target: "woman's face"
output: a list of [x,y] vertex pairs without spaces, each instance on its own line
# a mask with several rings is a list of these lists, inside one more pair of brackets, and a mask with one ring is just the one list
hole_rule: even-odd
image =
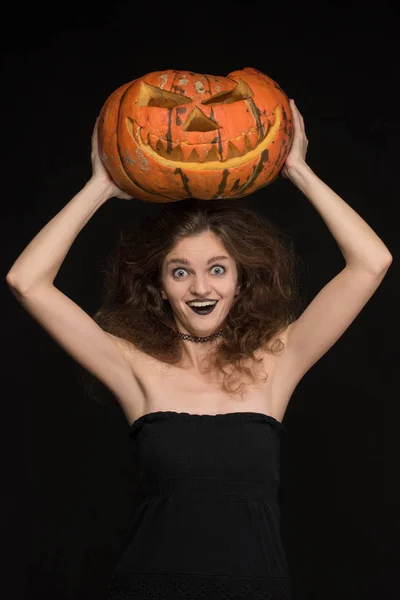
[[[228,313],[235,296],[240,292],[237,283],[237,270],[235,261],[230,257],[217,236],[211,232],[204,233],[182,239],[164,259],[162,269],[162,297],[170,303],[179,331],[200,336],[207,336],[220,328]],[[198,314],[191,309],[187,302],[201,299],[217,300],[215,307],[210,314]]]

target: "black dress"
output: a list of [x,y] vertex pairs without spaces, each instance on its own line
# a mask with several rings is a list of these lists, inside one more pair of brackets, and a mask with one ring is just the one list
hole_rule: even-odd
[[141,474],[133,521],[124,541],[112,577],[108,594],[108,600],[215,600],[219,599],[266,600],[290,599],[290,579],[280,531],[280,509],[278,499],[280,479],[280,437],[285,428],[281,422],[262,413],[242,412],[213,415],[201,415],[168,411],[158,411],[141,416],[131,425],[129,435],[136,441]]

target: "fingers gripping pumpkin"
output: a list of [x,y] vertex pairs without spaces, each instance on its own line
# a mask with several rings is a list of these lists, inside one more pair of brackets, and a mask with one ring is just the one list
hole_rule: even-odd
[[232,198],[245,196],[272,182],[278,174],[289,152],[293,135],[292,119],[288,98],[276,82],[256,69],[245,68],[231,73],[226,77],[171,70],[152,72],[120,87],[108,98],[101,110],[98,127],[100,156],[106,168],[118,186],[139,200],[162,203],[177,201],[192,197],[207,200],[218,198]]

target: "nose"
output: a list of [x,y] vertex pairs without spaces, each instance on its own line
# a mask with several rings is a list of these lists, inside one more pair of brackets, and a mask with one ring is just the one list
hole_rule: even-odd
[[195,107],[188,116],[183,126],[182,127],[183,131],[191,131],[204,132],[216,130],[221,127],[212,119],[208,117],[197,107]]
[[194,278],[190,291],[193,297],[198,296],[205,297],[209,294],[210,290],[210,284],[206,276],[199,275]]

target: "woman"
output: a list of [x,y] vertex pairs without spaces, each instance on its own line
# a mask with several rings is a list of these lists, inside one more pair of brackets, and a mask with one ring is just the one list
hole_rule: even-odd
[[[302,115],[291,100],[295,131],[293,143],[282,171],[318,210],[339,246],[347,265],[324,287],[298,318],[293,317],[296,297],[292,268],[293,256],[274,229],[237,203],[193,201],[174,203],[130,237],[123,239],[108,272],[108,299],[93,319],[55,287],[53,281],[74,239],[97,209],[111,197],[130,199],[110,179],[98,158],[96,126],[92,146],[93,175],[83,189],[38,233],[14,264],[6,279],[19,302],[75,360],[113,393],[130,423],[130,435],[137,444],[141,466],[141,480],[134,520],[123,544],[110,585],[109,598],[227,598],[290,598],[290,579],[280,534],[279,515],[279,446],[283,417],[290,398],[300,379],[343,334],[379,286],[393,259],[388,249],[362,218],[318,177],[305,162],[307,142]],[[238,223],[245,224],[244,235],[238,236]]]

